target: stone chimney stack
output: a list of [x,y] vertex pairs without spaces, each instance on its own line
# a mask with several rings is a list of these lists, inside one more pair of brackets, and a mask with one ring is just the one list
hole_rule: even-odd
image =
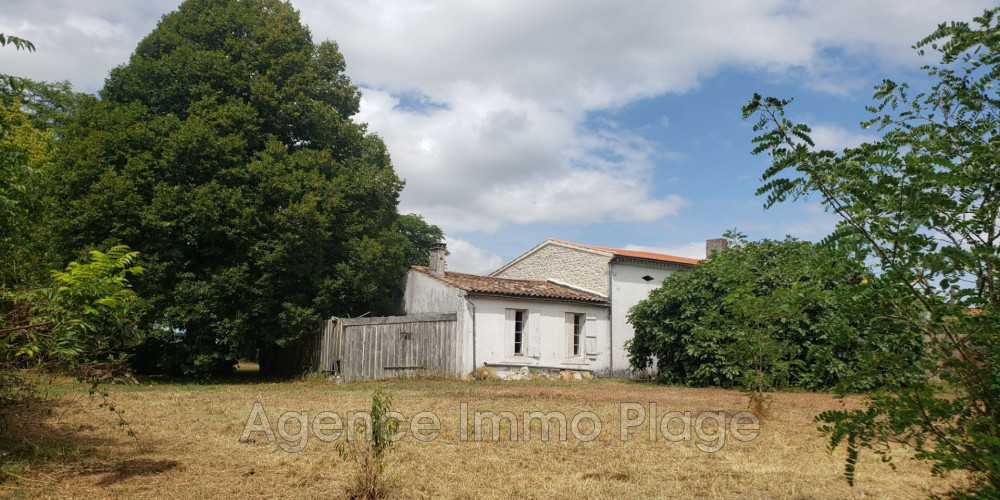
[[716,239],[710,239],[706,240],[706,259],[711,259],[715,253],[724,251],[727,247],[727,240],[724,238],[720,238]]
[[440,276],[444,276],[444,272],[446,268],[446,257],[447,251],[446,244],[442,242],[431,244],[429,255],[429,269],[431,273]]

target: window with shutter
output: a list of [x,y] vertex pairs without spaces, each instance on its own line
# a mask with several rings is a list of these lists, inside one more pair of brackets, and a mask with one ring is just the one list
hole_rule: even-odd
[[505,343],[505,351],[508,357],[525,355],[530,344],[528,337],[528,332],[532,322],[527,311],[518,309],[505,309],[506,320]]

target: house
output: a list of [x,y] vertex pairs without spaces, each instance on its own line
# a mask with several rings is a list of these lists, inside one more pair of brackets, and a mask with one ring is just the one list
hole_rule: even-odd
[[401,313],[408,315],[454,311],[458,313],[457,329],[460,351],[465,353],[462,364],[468,367],[468,372],[485,364],[501,374],[527,367],[531,369],[550,371],[562,370],[601,372],[609,363],[612,350],[608,336],[611,305],[605,296],[550,280],[497,277],[447,271],[445,267],[446,246],[439,244],[431,252],[430,267],[414,266],[404,277]]
[[[430,266],[414,266],[403,279],[402,314],[458,312],[458,339],[468,371],[485,364],[500,372],[521,369],[586,371],[602,376],[632,376],[624,346],[634,333],[627,321],[627,310],[643,299],[669,275],[690,270],[699,260],[648,252],[607,248],[549,239],[489,275],[459,273],[446,270],[446,247],[440,243],[432,249]],[[724,246],[725,240],[708,240],[708,254]]]
[[[610,328],[607,334],[611,352],[607,366],[603,371],[612,376],[627,376],[631,375],[625,343],[634,336],[634,329],[627,319],[629,309],[648,296],[652,290],[658,288],[666,277],[674,273],[689,271],[700,260],[657,253],[595,246],[549,238],[489,275],[494,277],[539,279],[543,277],[605,297],[609,304]],[[715,239],[706,241],[707,255],[724,248],[726,239]]]

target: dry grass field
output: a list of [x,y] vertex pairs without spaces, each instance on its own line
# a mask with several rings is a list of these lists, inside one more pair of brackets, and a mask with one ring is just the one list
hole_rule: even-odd
[[[59,396],[59,404],[32,421],[32,452],[16,437],[0,442],[7,458],[0,493],[3,497],[120,498],[337,498],[343,496],[356,467],[339,459],[335,444],[310,436],[304,451],[288,453],[258,431],[248,443],[238,441],[255,401],[260,403],[273,427],[284,411],[335,412],[342,418],[348,411],[367,411],[376,385],[392,393],[393,407],[408,418],[422,411],[434,412],[441,420],[440,436],[426,443],[406,435],[388,458],[387,474],[394,482],[394,498],[918,498],[945,491],[961,477],[931,478],[926,465],[903,458],[895,472],[870,454],[863,454],[855,488],[842,480],[843,450],[830,454],[812,419],[817,413],[843,404],[825,394],[783,393],[775,396],[772,416],[761,425],[759,437],[745,443],[728,436],[722,449],[712,454],[698,450],[697,434],[691,442],[650,441],[646,424],[631,430],[628,442],[619,440],[620,402],[657,403],[658,411],[726,411],[728,416],[745,409],[745,398],[737,391],[670,387],[616,380],[554,381],[489,381],[417,380],[335,385],[320,381],[270,383],[238,380],[225,384],[150,384],[111,388],[111,399],[123,410],[139,439],[133,441],[117,424],[117,418],[90,396]],[[581,411],[595,412],[603,422],[600,435],[591,442],[576,439],[539,441],[537,422],[530,441],[461,440],[460,406],[464,402],[473,411],[561,411],[570,419]],[[593,431],[585,421],[580,430]]]

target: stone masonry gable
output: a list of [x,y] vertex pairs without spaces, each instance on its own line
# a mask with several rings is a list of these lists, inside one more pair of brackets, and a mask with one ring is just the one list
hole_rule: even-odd
[[588,290],[600,293],[606,296],[608,292],[608,264],[613,254],[574,247],[550,241],[490,275],[499,277],[543,280],[552,279]]

